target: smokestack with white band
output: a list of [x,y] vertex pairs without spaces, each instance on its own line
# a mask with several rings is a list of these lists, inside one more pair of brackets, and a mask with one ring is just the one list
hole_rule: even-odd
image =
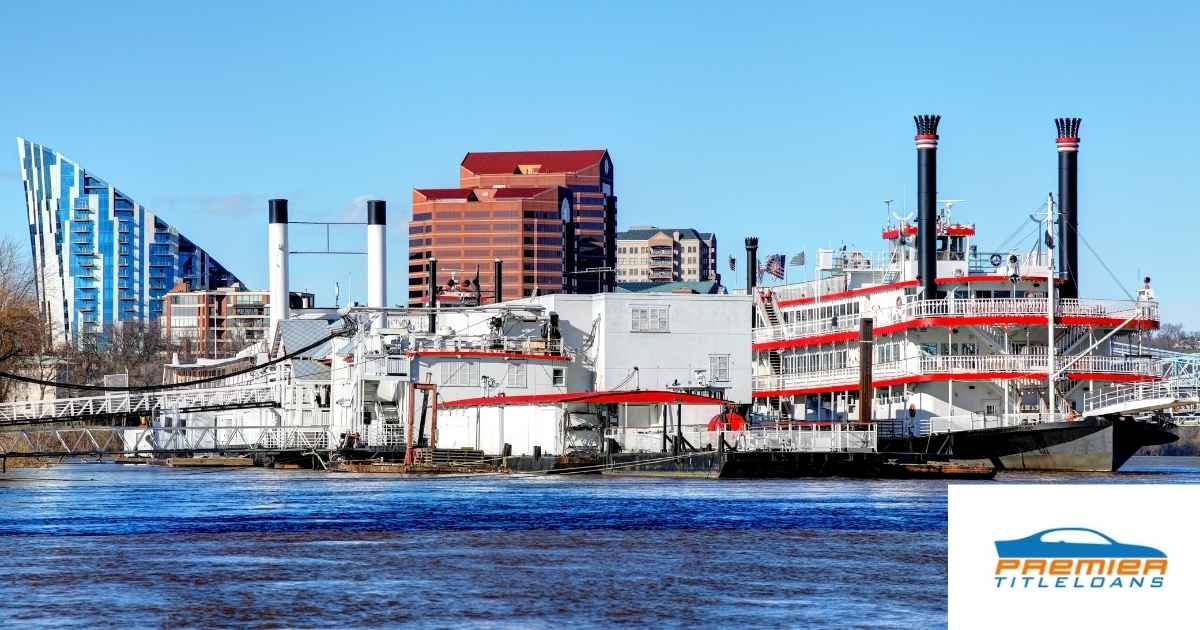
[[382,200],[368,200],[367,205],[368,224],[367,231],[367,282],[368,294],[367,305],[371,308],[383,308],[387,306],[386,280],[386,202]]
[[288,201],[284,199],[269,199],[269,208],[268,247],[270,316],[272,335],[279,322],[288,318],[289,314],[288,255]]
[[1078,298],[1079,284],[1078,253],[1078,208],[1077,204],[1079,131],[1082,118],[1056,118],[1059,183],[1059,197],[1058,201],[1060,210],[1059,227],[1059,268],[1063,274],[1064,282],[1060,294],[1062,298],[1071,299]]
[[936,198],[937,192],[936,161],[938,138],[937,131],[941,115],[919,115],[914,117],[917,129],[915,139],[918,157],[918,274],[925,299],[936,299],[937,260],[936,256],[937,230]]

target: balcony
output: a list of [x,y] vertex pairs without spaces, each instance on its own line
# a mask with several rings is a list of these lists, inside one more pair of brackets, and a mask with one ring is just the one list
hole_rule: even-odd
[[[958,320],[963,325],[984,325],[1012,323],[1031,325],[1027,319],[1040,317],[1043,327],[1048,306],[1046,298],[1000,298],[995,299],[919,300],[873,313],[875,329],[911,322],[926,324],[943,319]],[[1086,300],[1063,299],[1057,304],[1056,319],[1060,324],[1075,325],[1115,326],[1127,320],[1141,328],[1152,327],[1160,321],[1158,303],[1150,301]],[[766,343],[790,340],[798,340],[831,334],[856,332],[860,324],[860,314],[789,323],[776,326],[755,328],[754,343]]]
[[[1049,370],[1048,356],[1044,354],[1032,355],[923,355],[898,361],[875,363],[872,369],[875,382],[920,376],[945,375],[947,380],[956,375],[973,378],[1009,378],[1044,379]],[[1083,375],[1094,380],[1153,380],[1161,375],[1161,365],[1157,359],[1114,356],[1087,355],[1083,356],[1058,356],[1055,364],[1059,367],[1070,364],[1067,375]],[[753,377],[753,390],[760,391],[799,390],[829,388],[853,389],[858,385],[859,368],[855,366],[837,369],[758,376]]]

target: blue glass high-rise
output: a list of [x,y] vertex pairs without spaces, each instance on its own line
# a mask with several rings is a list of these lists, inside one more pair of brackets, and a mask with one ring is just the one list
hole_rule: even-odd
[[162,296],[183,280],[192,290],[211,289],[229,285],[239,280],[209,254],[143,206],[53,149],[17,138],[39,307],[57,343],[75,343],[87,335],[98,335],[120,323],[154,321],[162,315]]

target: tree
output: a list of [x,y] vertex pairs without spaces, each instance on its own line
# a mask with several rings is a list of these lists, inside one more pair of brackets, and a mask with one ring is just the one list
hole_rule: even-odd
[[[34,287],[34,273],[29,259],[23,252],[23,247],[9,237],[2,237],[0,241],[0,370],[8,372],[21,372],[29,363],[31,358],[45,354],[49,340],[37,303]],[[10,379],[0,379],[0,400],[8,400],[17,384]]]

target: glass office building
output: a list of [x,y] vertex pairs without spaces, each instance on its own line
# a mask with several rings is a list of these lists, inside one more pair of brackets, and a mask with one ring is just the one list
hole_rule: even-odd
[[17,142],[27,209],[29,234],[41,312],[56,340],[66,343],[78,342],[83,336],[100,334],[123,322],[156,321],[163,313],[162,297],[181,281],[195,291],[231,285],[239,280],[201,248],[143,206],[53,149],[18,138]]

